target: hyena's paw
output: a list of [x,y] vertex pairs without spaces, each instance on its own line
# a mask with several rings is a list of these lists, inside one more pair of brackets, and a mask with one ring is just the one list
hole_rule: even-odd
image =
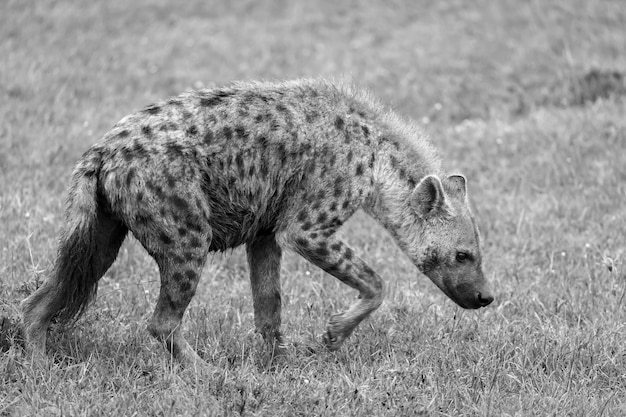
[[324,344],[329,350],[333,351],[339,349],[345,340],[350,334],[352,329],[347,329],[343,320],[343,313],[332,315],[322,338]]

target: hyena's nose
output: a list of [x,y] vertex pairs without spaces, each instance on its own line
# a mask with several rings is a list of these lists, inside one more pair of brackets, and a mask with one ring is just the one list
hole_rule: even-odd
[[485,307],[492,303],[494,299],[494,297],[490,294],[486,294],[478,293],[478,296],[477,296],[479,303],[481,307]]

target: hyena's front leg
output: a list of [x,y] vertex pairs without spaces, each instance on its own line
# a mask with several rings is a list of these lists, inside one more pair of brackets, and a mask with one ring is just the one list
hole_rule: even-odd
[[249,265],[256,327],[268,344],[274,349],[282,349],[286,346],[280,330],[281,320],[281,296],[280,277],[281,249],[273,234],[259,236],[247,244],[247,255]]
[[338,349],[344,341],[352,332],[360,322],[381,305],[383,297],[383,284],[381,279],[364,261],[354,254],[353,250],[342,241],[332,236],[324,237],[330,233],[324,233],[313,232],[305,236],[300,236],[294,239],[295,250],[308,260],[348,285],[360,292],[359,300],[346,311],[331,316],[325,333],[323,337],[324,342],[329,349],[334,350]]

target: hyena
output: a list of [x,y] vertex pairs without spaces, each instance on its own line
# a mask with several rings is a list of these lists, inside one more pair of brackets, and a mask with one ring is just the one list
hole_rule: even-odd
[[482,271],[479,233],[469,206],[465,178],[460,175],[444,176],[439,157],[423,132],[357,89],[321,80],[301,80],[282,83],[239,83],[220,88],[192,91],[148,107],[121,120],[82,156],[73,173],[56,261],[47,281],[22,303],[23,323],[28,349],[34,354],[44,354],[47,329],[53,317],[64,323],[80,316],[95,295],[98,281],[114,261],[129,230],[155,260],[160,273],[160,294],[147,329],[183,364],[200,360],[183,336],[180,322],[193,296],[209,252],[225,250],[246,244],[256,328],[270,345],[282,347],[280,269],[282,249],[290,249],[359,292],[359,299],[348,310],[331,316],[322,340],[329,349],[338,349],[357,325],[383,303],[383,280],[335,232],[360,208],[381,223],[419,270],[429,277],[445,294],[463,308],[480,308],[494,300]]

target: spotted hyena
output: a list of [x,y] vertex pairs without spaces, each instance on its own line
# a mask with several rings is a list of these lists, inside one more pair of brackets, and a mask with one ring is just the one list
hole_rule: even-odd
[[380,222],[417,267],[462,308],[486,307],[493,299],[482,272],[478,230],[468,204],[465,178],[459,175],[443,176],[438,156],[422,132],[358,90],[320,80],[301,80],[283,83],[241,83],[221,88],[192,91],[150,106],[121,120],[95,145],[85,153],[74,170],[56,262],[48,280],[22,303],[24,329],[29,349],[38,355],[44,352],[47,329],[53,317],[65,322],[79,316],[96,293],[98,281],[112,264],[129,230],[158,264],[161,280],[159,298],[148,328],[181,362],[195,362],[199,357],[181,335],[181,319],[194,294],[209,252],[222,251],[245,244],[249,265],[256,327],[268,343],[282,345],[280,271],[282,249],[291,249],[360,293],[360,298],[348,310],[331,316],[323,340],[330,349],[337,349],[363,319],[380,306],[383,299],[383,281],[335,232],[360,208]]

